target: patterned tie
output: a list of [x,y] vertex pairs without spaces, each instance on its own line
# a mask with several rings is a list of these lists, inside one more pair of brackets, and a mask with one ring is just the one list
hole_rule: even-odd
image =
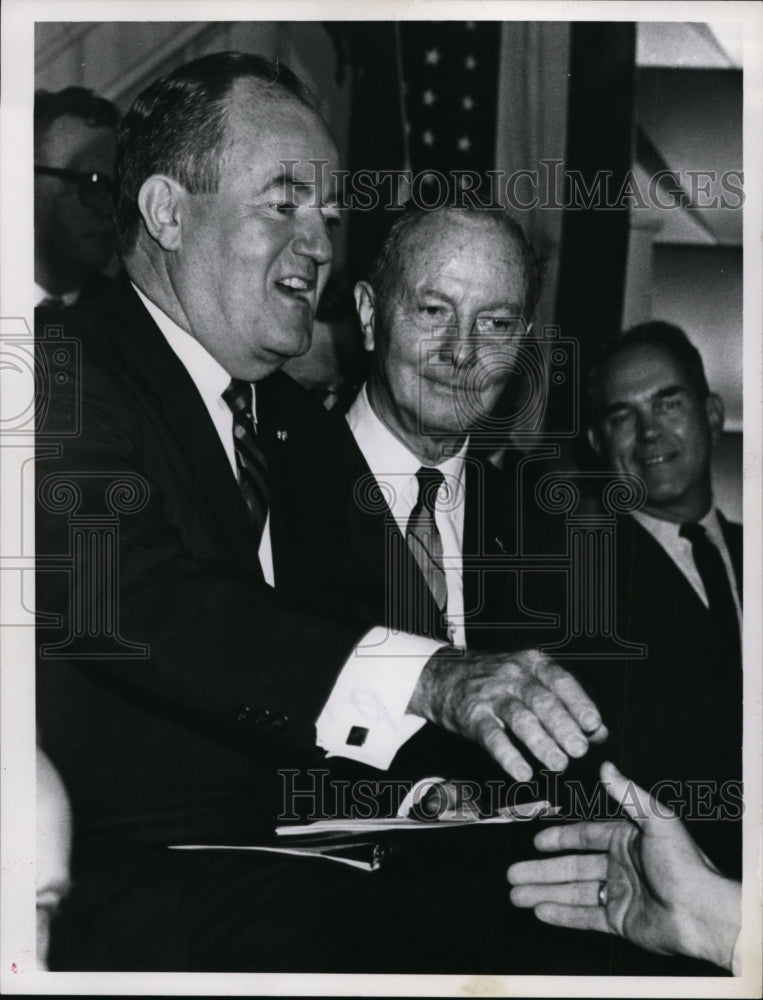
[[267,467],[264,455],[258,443],[252,415],[252,388],[250,383],[233,378],[227,389],[223,392],[222,397],[233,413],[233,431],[238,483],[241,493],[246,505],[251,525],[259,542],[266,522],[268,507]]
[[729,642],[733,644],[735,650],[739,650],[740,644],[739,624],[729,578],[719,549],[707,536],[705,529],[701,524],[689,523],[681,526],[679,534],[691,541],[693,557],[707,596],[709,610],[715,621],[719,630]]
[[407,524],[406,541],[420,568],[427,585],[440,611],[445,613],[447,606],[447,587],[443,561],[442,541],[435,520],[434,512],[438,493],[444,482],[444,476],[439,470],[422,466],[416,473],[419,489],[417,502],[412,511]]

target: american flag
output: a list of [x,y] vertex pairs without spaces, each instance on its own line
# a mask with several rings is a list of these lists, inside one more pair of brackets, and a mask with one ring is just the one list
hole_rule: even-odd
[[400,26],[400,60],[402,65],[404,122],[409,168],[415,173],[429,169],[446,173],[453,170],[485,171],[494,167],[497,100],[497,83],[501,25],[497,23],[473,21],[434,22],[408,22]]

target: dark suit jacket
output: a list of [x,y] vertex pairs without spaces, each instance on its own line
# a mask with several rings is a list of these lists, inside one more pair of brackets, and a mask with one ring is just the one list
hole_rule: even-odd
[[[433,627],[439,618],[434,600],[396,522],[344,418],[336,414],[335,437],[343,466],[343,477],[332,485],[331,497],[340,520],[335,525],[336,539],[325,533],[323,541],[334,551],[331,574],[325,574],[318,605],[328,613],[350,609],[370,625],[385,624],[390,630],[425,634],[445,642],[444,629]],[[463,572],[465,624],[468,648],[489,651],[527,648],[532,618],[520,608],[517,575],[493,565],[515,551],[517,529],[517,478],[497,470],[477,448],[470,449],[465,458]],[[468,741],[428,725],[399,750],[389,774],[413,779],[434,774],[480,780],[505,777],[483,750]],[[336,774],[357,773],[357,768],[337,762],[332,766]],[[390,486],[396,488],[394,470],[390,470]]]
[[[581,640],[581,658],[569,662],[598,706],[611,732],[610,739],[569,772],[572,779],[586,772],[589,778],[601,759],[611,758],[629,778],[654,791],[665,801],[677,803],[700,845],[727,874],[739,877],[741,870],[742,671],[739,651],[727,647],[715,629],[710,613],[679,569],[656,540],[631,517],[623,515],[617,523],[616,556],[617,633],[622,640],[647,645],[646,658],[632,656],[600,661],[585,658],[586,643]],[[724,520],[722,524],[741,594],[742,529]]]
[[[277,590],[265,586],[241,497],[220,441],[191,379],[125,279],[97,307],[58,314],[70,356],[45,388],[37,477],[38,493],[37,555],[71,560],[38,574],[38,610],[63,615],[62,628],[39,628],[38,705],[42,742],[61,773],[74,803],[75,861],[131,847],[226,839],[249,840],[272,830],[280,799],[275,767],[323,760],[315,748],[314,723],[342,664],[363,630],[361,625],[318,618],[300,608],[293,581],[294,553],[308,552],[316,524],[294,480],[297,472],[324,474],[333,454],[325,439],[325,411],[285,375],[276,374],[257,386],[259,432],[271,471],[271,523]],[[74,533],[91,518],[96,530],[110,514],[117,534],[113,595],[99,578],[90,592],[83,576],[75,588],[70,583]],[[78,616],[78,600],[89,614],[104,599],[97,631],[113,634],[92,638]],[[70,485],[81,497],[74,510],[55,502],[56,491],[66,492]],[[121,494],[108,488],[121,480],[129,482],[117,525],[111,513]]]
[[[209,415],[188,375],[130,288],[123,281],[96,309],[67,311],[46,339],[70,354],[45,347],[48,359],[59,358],[41,405],[38,462],[38,610],[63,616],[60,627],[40,627],[37,696],[41,741],[68,786],[74,813],[73,889],[51,938],[51,969],[425,972],[488,968],[479,916],[486,907],[472,877],[443,881],[441,863],[422,878],[378,878],[317,862],[274,859],[269,855],[169,852],[173,843],[256,843],[270,837],[284,795],[278,769],[324,767],[323,753],[316,753],[314,725],[339,669],[367,626],[381,622],[375,587],[348,545],[344,510],[330,484],[347,483],[342,451],[325,438],[327,414],[284,375],[273,376],[257,386],[258,432],[269,463],[276,591],[265,586],[241,497]],[[484,890],[505,909],[509,908],[500,863]],[[479,520],[469,518],[467,538],[479,538]],[[494,926],[495,949],[503,952],[504,934]],[[114,545],[101,551],[96,540],[105,533]],[[453,905],[461,920],[442,921]]]

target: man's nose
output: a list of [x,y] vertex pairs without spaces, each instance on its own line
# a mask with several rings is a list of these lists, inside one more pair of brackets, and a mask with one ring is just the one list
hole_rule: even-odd
[[333,250],[326,222],[321,211],[317,209],[310,208],[305,210],[299,222],[299,228],[292,245],[294,252],[311,258],[319,265],[330,262],[333,255]]
[[455,341],[453,347],[453,360],[454,366],[459,367],[473,364],[478,355],[479,342],[478,338],[474,336],[472,329],[464,324],[461,324],[458,329]]
[[659,422],[657,418],[654,414],[647,410],[637,413],[637,430],[640,438],[647,441],[652,440],[659,434]]

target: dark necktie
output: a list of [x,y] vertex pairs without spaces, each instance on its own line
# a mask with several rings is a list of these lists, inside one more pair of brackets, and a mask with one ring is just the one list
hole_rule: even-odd
[[258,541],[261,539],[267,517],[268,505],[267,467],[264,455],[257,440],[252,414],[252,389],[250,383],[233,378],[227,389],[223,392],[222,397],[233,413],[233,430],[238,484],[247,508],[249,519]]
[[444,482],[444,476],[439,470],[422,466],[416,474],[419,489],[417,502],[412,511],[407,524],[406,541],[420,568],[427,585],[433,596],[440,611],[445,612],[447,605],[447,587],[443,561],[442,541],[435,520],[434,512],[438,492]]
[[724,638],[734,644],[734,649],[738,651],[740,644],[739,623],[728,574],[718,547],[709,539],[703,526],[695,523],[681,525],[679,534],[691,542],[694,561],[704,586],[710,612]]

